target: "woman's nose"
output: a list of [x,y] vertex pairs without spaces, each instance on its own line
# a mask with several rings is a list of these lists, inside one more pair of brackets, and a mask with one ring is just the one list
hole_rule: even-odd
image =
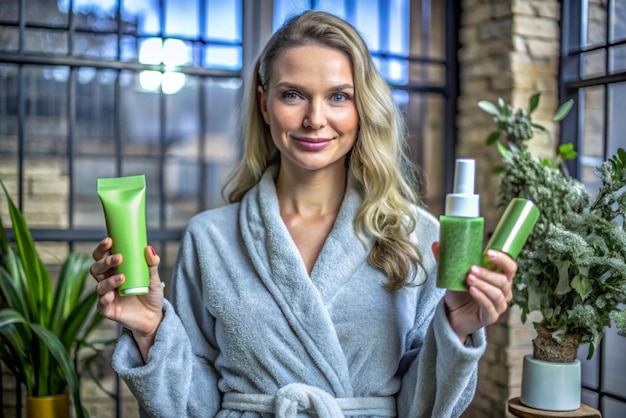
[[303,121],[303,125],[307,128],[314,129],[319,129],[324,126],[325,126],[326,122],[325,111],[324,107],[322,103],[315,102],[311,102],[308,107],[307,112]]

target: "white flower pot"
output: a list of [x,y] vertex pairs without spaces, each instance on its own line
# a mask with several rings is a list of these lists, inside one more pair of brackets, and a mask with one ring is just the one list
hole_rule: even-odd
[[568,363],[560,363],[550,362],[534,359],[532,355],[526,355],[523,362],[521,395],[520,402],[525,405],[532,408],[551,411],[571,411],[580,408],[581,404],[581,365],[578,359]]

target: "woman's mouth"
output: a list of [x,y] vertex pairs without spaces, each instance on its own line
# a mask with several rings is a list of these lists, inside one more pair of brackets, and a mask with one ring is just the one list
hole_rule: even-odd
[[294,137],[299,146],[303,149],[311,151],[315,151],[323,149],[331,143],[332,139],[316,137],[317,138],[307,137]]

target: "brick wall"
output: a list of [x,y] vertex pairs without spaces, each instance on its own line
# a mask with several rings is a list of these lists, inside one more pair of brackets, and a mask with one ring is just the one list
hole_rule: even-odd
[[[558,0],[462,0],[459,61],[460,73],[460,91],[458,115],[459,141],[456,153],[458,157],[468,157],[477,159],[477,189],[481,196],[481,210],[485,218],[486,232],[492,231],[501,213],[494,207],[498,180],[491,172],[500,160],[496,149],[485,147],[485,139],[493,127],[491,118],[477,108],[477,102],[484,99],[494,102],[500,97],[515,108],[526,107],[531,93],[542,92],[540,107],[533,115],[536,122],[542,124],[552,132],[552,136],[537,134],[529,147],[535,155],[553,155],[554,144],[552,139],[557,137],[556,127],[549,119],[558,107],[558,66],[560,30],[559,26],[560,10]],[[507,400],[520,394],[522,358],[532,351],[531,341],[535,334],[532,328],[532,317],[526,325],[521,324],[519,309],[514,306],[500,321],[487,329],[488,349],[480,363],[478,388],[474,401],[464,416],[474,418],[512,416],[507,411]]]

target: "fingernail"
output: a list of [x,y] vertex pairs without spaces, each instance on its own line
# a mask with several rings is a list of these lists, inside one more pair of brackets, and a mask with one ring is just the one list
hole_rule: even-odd
[[117,254],[116,254],[112,256],[111,261],[114,262],[118,262],[120,258],[121,257]]
[[473,266],[470,268],[470,272],[474,274],[479,274],[480,272],[480,268],[477,266]]
[[493,260],[497,258],[497,254],[496,252],[492,250],[488,250],[486,254],[489,259]]
[[149,247],[151,251],[153,256],[156,256],[156,253],[154,249],[150,244]]
[[106,245],[108,242],[108,237],[107,237],[103,239],[102,240],[100,243],[102,245]]
[[116,283],[120,283],[124,281],[124,275],[122,274],[120,274],[115,277],[115,281]]

